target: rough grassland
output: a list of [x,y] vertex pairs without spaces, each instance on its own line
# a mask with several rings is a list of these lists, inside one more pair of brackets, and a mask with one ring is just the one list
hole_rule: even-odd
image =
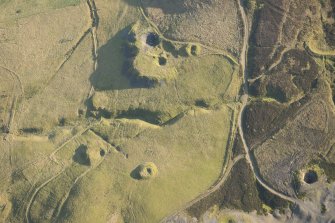
[[224,0],[220,1],[215,1],[211,0],[203,2],[198,0],[192,1],[188,0],[184,1],[175,1],[157,0],[153,1],[143,0],[142,2],[146,13],[149,17],[157,26],[162,33],[167,37],[175,40],[201,42],[206,45],[225,50],[239,57],[242,38],[242,28],[241,19],[238,11],[237,2]]
[[[83,178],[74,189],[77,193],[70,197],[63,210],[64,222],[70,222],[74,220],[81,222],[91,222],[94,218],[96,222],[103,222],[116,215],[125,222],[156,222],[172,211],[178,210],[186,202],[209,187],[219,176],[229,135],[231,112],[227,107],[222,107],[219,111],[205,112],[198,110],[193,111],[178,122],[158,129],[148,129],[136,137],[125,141],[118,146],[129,155],[128,159],[124,159],[120,155],[114,154],[107,156],[105,162],[96,170],[89,174],[87,178]],[[139,164],[148,161],[155,163],[159,172],[155,179],[147,181],[133,179],[130,174]],[[91,205],[99,200],[99,209]],[[116,137],[118,131],[122,131],[122,126],[116,130]],[[113,134],[108,141],[113,142]],[[218,118],[222,122],[216,122]]]
[[[241,78],[236,60],[222,50],[202,46],[205,43],[173,42],[160,35],[161,44],[150,51],[145,40],[140,51],[150,61],[146,64],[160,66],[160,70],[148,69],[156,77],[165,72],[169,78],[154,86],[144,86],[134,82],[127,74],[126,64],[130,59],[125,56],[125,47],[131,26],[137,21],[143,23],[141,30],[145,38],[148,31],[156,31],[143,15],[138,0],[52,1],[6,1],[0,1],[0,97],[0,138],[0,168],[0,221],[17,223],[26,222],[119,222],[154,223],[180,208],[213,185],[221,174],[225,157],[230,151],[235,117]],[[138,180],[133,173],[137,167],[151,161],[158,169],[154,169],[155,177],[145,180]],[[151,61],[150,52],[157,52],[155,60]],[[147,77],[146,70],[142,69],[139,76]]]
[[52,10],[62,8],[69,6],[75,6],[85,1],[80,0],[38,0],[30,1],[20,0],[16,1],[4,0],[0,0],[0,10],[1,14],[0,18],[0,22],[9,22],[14,19],[18,19],[29,16],[42,13],[52,12]]

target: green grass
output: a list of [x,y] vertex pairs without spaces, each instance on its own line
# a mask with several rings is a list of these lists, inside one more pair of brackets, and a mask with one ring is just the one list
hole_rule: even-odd
[[[207,114],[197,110],[195,115],[188,115],[175,124],[161,129],[148,129],[136,137],[125,140],[121,145],[122,149],[130,154],[129,158],[125,159],[119,154],[111,154],[100,167],[79,182],[76,190],[83,191],[75,196],[71,196],[64,210],[68,210],[69,216],[68,220],[74,219],[81,222],[89,222],[89,219],[97,218],[96,222],[102,222],[108,220],[108,208],[100,205],[98,209],[90,205],[98,198],[100,204],[114,204],[117,211],[126,222],[157,222],[166,215],[176,210],[205,190],[216,180],[220,173],[229,134],[231,111],[225,106],[221,110]],[[131,171],[143,162],[155,162],[159,172],[156,178],[144,181],[131,178]],[[84,210],[91,214],[84,216],[79,215]],[[108,196],[102,196],[107,192]]]
[[74,6],[79,4],[84,1],[80,0],[48,0],[48,1],[53,8],[61,8],[69,6]]
[[[95,169],[103,159],[100,152],[102,149],[107,153],[111,147],[99,137],[90,131],[86,131],[83,135],[72,141],[57,153],[55,155],[55,159],[64,165],[57,173],[57,177],[53,179],[40,190],[37,193],[31,205],[29,216],[32,221],[49,222],[52,220],[56,219],[57,214],[61,212],[64,203],[69,193],[72,193],[72,190],[78,180],[79,179],[84,176],[85,172]],[[86,146],[86,154],[90,160],[89,165],[79,162],[75,158],[77,154],[76,153],[83,145]],[[53,162],[54,169],[59,169],[59,164]]]
[[56,9],[64,8],[70,6],[75,6],[86,1],[80,0],[31,0],[27,1],[23,0],[14,1],[4,0],[0,0],[0,12],[3,14],[0,17],[0,21],[8,22],[15,19],[22,18]]
[[209,56],[195,57],[191,57],[182,61],[181,62],[177,69],[179,74],[176,85],[179,90],[179,94],[181,98],[184,103],[189,103],[198,99],[202,99],[208,102],[222,99],[231,83],[234,74],[234,66],[226,59],[222,56],[211,55]]
[[[45,132],[33,134],[27,134],[13,139],[12,159],[18,169],[8,180],[13,190],[10,198],[13,207],[9,218],[11,222],[24,222],[27,206],[35,191],[37,192],[28,214],[34,222],[49,222],[53,220],[60,222],[107,222],[112,218],[119,218],[118,222],[157,222],[162,218],[180,208],[210,187],[217,179],[220,174],[229,139],[232,122],[232,110],[223,104],[226,97],[235,98],[238,93],[240,83],[237,66],[233,64],[223,55],[211,54],[208,49],[203,56],[198,48],[188,57],[182,50],[185,43],[172,43],[165,39],[163,45],[149,53],[141,49],[139,60],[141,67],[141,74],[151,75],[167,81],[154,88],[134,88],[124,72],[124,51],[125,35],[133,22],[141,19],[137,7],[137,1],[115,0],[112,5],[109,1],[99,1],[99,12],[100,22],[98,32],[100,47],[98,51],[98,67],[89,80],[97,91],[92,102],[95,107],[108,110],[116,119],[105,119],[77,137],[71,138],[85,129],[87,119],[77,117],[77,108],[66,110],[70,107],[68,101],[82,101],[86,99],[74,97],[82,90],[81,84],[73,81],[80,68],[92,73],[91,38],[86,38],[80,46],[90,50],[78,49],[64,69],[73,68],[69,70],[70,76],[60,76],[66,79],[72,91],[66,91],[64,85],[56,86],[56,90],[47,85],[48,92],[57,92],[57,97],[48,93],[43,94],[43,100],[37,100],[25,107],[25,111],[32,117],[20,121],[28,123],[26,128],[32,128],[39,122]],[[4,12],[1,21],[8,21],[74,5],[85,4],[85,1],[63,1],[59,0],[17,1],[15,5],[8,1],[1,0],[0,12]],[[152,161],[157,166],[158,172],[156,177],[145,180],[132,179],[131,173],[137,166]],[[60,127],[55,107],[59,106],[58,101],[65,104],[60,114],[67,121]],[[84,162],[76,157],[76,151],[83,145],[86,149]],[[32,84],[27,90],[27,97],[35,97],[36,89]],[[166,66],[157,64],[159,56],[168,60]],[[195,103],[200,100],[206,104],[205,109]],[[60,150],[51,157],[48,156],[57,148]],[[80,90],[70,86],[80,86]],[[29,105],[35,109],[29,111]],[[66,113],[71,113],[71,117],[67,117]]]
[[[67,192],[71,190],[71,195],[61,210],[60,222],[106,222],[114,212],[119,214],[125,221],[136,222],[157,222],[162,218],[176,210],[205,190],[216,180],[220,172],[229,132],[230,122],[230,114],[229,109],[225,108],[223,110],[207,114],[203,111],[198,111],[194,117],[190,115],[182,119],[174,125],[159,129],[145,128],[145,132],[133,139],[125,137],[129,133],[129,128],[120,129],[119,134],[111,133],[111,139],[121,143],[122,148],[130,154],[129,159],[125,160],[122,155],[115,153],[108,155],[105,162],[82,179],[72,188],[75,179],[90,167],[71,164],[67,171],[49,184],[37,198],[36,203],[34,202],[31,211],[32,219],[40,219],[45,215],[48,219],[53,215],[49,214],[58,206],[53,206],[61,203]],[[159,173],[155,179],[144,181],[135,181],[130,175],[131,171],[139,164],[148,161],[153,161],[159,169]],[[81,139],[77,142],[69,145],[57,154],[57,158],[65,163],[72,162],[71,158],[79,142],[96,144],[98,140],[94,137],[88,137],[87,141]],[[41,170],[51,175],[53,172],[46,169]],[[22,189],[19,197],[25,197]],[[42,149],[42,145],[35,145]],[[50,202],[51,206],[45,206]],[[190,143],[190,139],[195,142]]]
[[[203,101],[211,107],[225,100],[234,98],[238,92],[240,81],[239,83],[235,68],[225,57],[214,55],[184,58],[178,59],[178,64],[175,66],[178,73],[176,80],[154,88],[122,89],[117,91],[109,91],[97,92],[93,98],[93,105],[96,109],[103,108],[110,112],[115,116],[121,115],[128,118],[137,117],[155,124],[162,124],[186,110],[197,104],[199,100]],[[144,116],[141,111],[146,111]]]

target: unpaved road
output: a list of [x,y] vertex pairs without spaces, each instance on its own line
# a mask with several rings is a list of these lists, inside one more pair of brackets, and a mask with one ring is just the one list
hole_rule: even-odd
[[[220,177],[215,185],[210,188],[204,193],[199,196],[195,199],[188,203],[187,203],[183,209],[184,210],[190,207],[195,204],[195,203],[208,196],[212,193],[219,189],[225,182],[230,173],[232,168],[235,164],[236,163],[243,158],[245,158],[244,154],[236,157],[234,160],[230,161],[226,168],[224,168],[223,172],[222,172]],[[240,2],[238,0],[239,7],[244,25],[245,34],[244,35],[243,43],[240,60],[239,62],[241,66],[243,74],[244,74],[244,80],[243,80],[245,87],[246,93],[247,91],[247,83],[246,68],[245,70],[246,64],[247,49],[248,45],[249,33],[248,25],[245,13],[243,8]],[[241,119],[242,113],[246,105],[246,103],[248,99],[248,95],[247,94],[243,96],[242,97],[242,98],[246,98],[241,108],[241,111],[239,115],[238,122],[241,123]],[[173,216],[179,215],[177,211],[176,213],[172,214],[164,219],[160,222],[165,222]],[[247,158],[248,162],[250,160],[249,155]],[[238,128],[241,129],[239,124]],[[252,169],[253,171],[254,173],[254,169]]]
[[218,190],[225,182],[229,175],[231,171],[231,170],[235,164],[239,161],[244,158],[244,156],[243,154],[236,157],[231,161],[230,161],[228,165],[225,169],[224,173],[219,181],[212,187],[203,194],[196,199],[189,203],[188,202],[187,208],[191,207],[191,206],[199,201],[204,198],[208,196],[212,193]]
[[[188,203],[187,202],[186,206],[182,209],[185,210],[193,205],[199,201],[210,195],[212,193],[218,190],[224,184],[228,177],[231,171],[231,170],[236,163],[242,159],[245,158],[244,154],[241,154],[233,159],[233,160],[229,162],[228,166],[224,169],[223,174],[218,182],[214,186],[209,189],[204,193],[199,196],[195,199]],[[179,212],[178,210],[177,212],[161,220],[162,223],[164,223],[168,221],[171,217],[176,216],[180,213]]]
[[298,203],[298,200],[287,196],[276,191],[265,183],[258,172],[256,166],[256,162],[252,157],[244,136],[243,130],[242,119],[249,97],[248,92],[248,75],[246,67],[247,63],[248,44],[249,40],[249,25],[248,20],[243,7],[240,1],[238,1],[239,8],[244,26],[244,36],[240,62],[244,78],[244,95],[241,96],[242,105],[238,119],[238,126],[239,132],[246,154],[246,158],[253,172],[256,179],[261,185],[272,193],[286,200],[294,203]]
[[244,41],[241,56],[241,60],[240,62],[244,76],[244,95],[241,96],[241,100],[242,104],[240,112],[238,119],[238,126],[239,132],[243,145],[244,149],[246,153],[246,158],[258,183],[260,184],[269,191],[273,194],[285,200],[295,204],[302,210],[310,216],[317,216],[319,213],[317,209],[311,204],[306,203],[303,201],[293,197],[290,197],[277,191],[265,182],[258,171],[257,165],[255,160],[251,153],[249,148],[244,137],[242,119],[249,97],[248,92],[248,74],[246,64],[247,66],[247,58],[249,37],[250,33],[249,32],[249,27],[247,17],[244,10],[239,0],[238,2],[242,18],[244,25]]

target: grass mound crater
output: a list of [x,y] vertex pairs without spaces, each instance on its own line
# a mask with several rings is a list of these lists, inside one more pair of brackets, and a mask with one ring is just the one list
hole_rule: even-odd
[[137,180],[148,180],[153,178],[157,176],[158,174],[158,169],[156,165],[152,162],[146,162],[142,164],[141,164],[134,169],[131,173],[131,177]]

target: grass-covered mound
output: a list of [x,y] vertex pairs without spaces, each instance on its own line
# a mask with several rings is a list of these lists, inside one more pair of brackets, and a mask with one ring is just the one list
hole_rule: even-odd
[[125,64],[125,69],[127,70],[129,78],[133,78],[133,82],[146,81],[150,85],[156,85],[165,82],[171,81],[176,78],[177,72],[175,68],[175,61],[172,57],[172,55],[165,52],[162,46],[162,41],[160,36],[154,30],[139,21],[133,24],[128,34],[128,40],[125,47],[125,56],[128,61]]
[[149,88],[139,88],[127,89],[116,91],[104,91],[96,92],[92,98],[92,104],[94,108],[101,116],[138,119],[146,121],[153,124],[162,124],[193,106],[205,107],[210,109],[226,101],[236,101],[236,96],[239,90],[240,82],[237,67],[230,63],[224,56],[213,55],[198,57],[196,56],[177,58],[174,67],[179,72],[174,80]]
[[[225,106],[216,111],[208,112],[198,109],[186,115],[176,123],[159,128],[148,128],[132,135],[126,135],[122,140],[118,138],[128,131],[121,123],[112,123],[104,126],[115,130],[106,131],[109,141],[114,141],[124,152],[129,154],[128,159],[114,153],[106,157],[104,162],[97,169],[92,171],[79,181],[74,188],[75,194],[69,197],[60,215],[60,221],[103,222],[116,215],[119,221],[132,222],[155,223],[167,215],[183,207],[185,203],[191,200],[212,185],[220,174],[230,131],[231,110]],[[99,208],[90,205],[99,199]],[[134,169],[137,174],[134,178]],[[159,169],[157,175],[156,165]],[[137,180],[149,178],[149,180]],[[151,163],[146,163],[149,159]]]
[[158,169],[156,165],[152,162],[146,162],[142,164],[141,164],[134,169],[131,173],[131,177],[138,180],[148,180],[153,178],[157,176],[158,172]]

